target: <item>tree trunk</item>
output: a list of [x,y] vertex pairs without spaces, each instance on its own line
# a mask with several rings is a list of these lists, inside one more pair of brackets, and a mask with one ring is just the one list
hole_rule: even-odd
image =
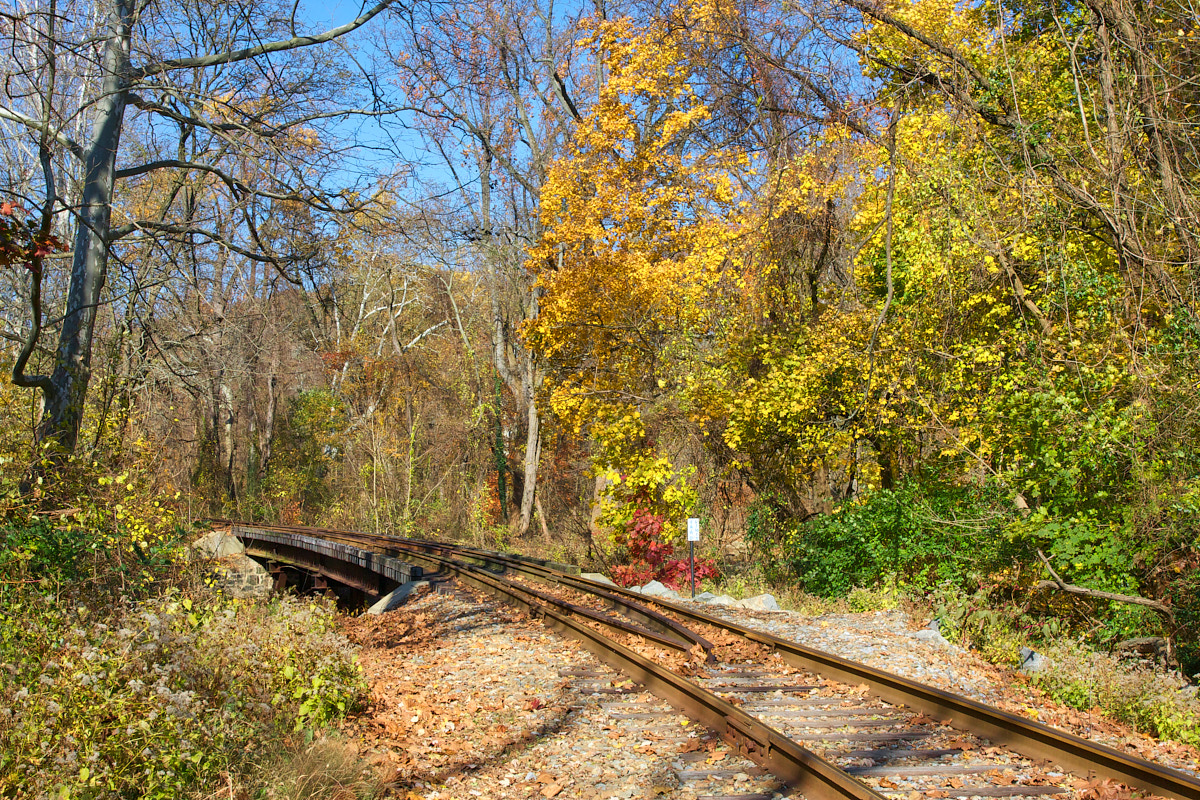
[[222,370],[218,375],[218,396],[216,400],[217,420],[220,426],[218,430],[221,475],[229,500],[237,502],[236,480],[234,472],[236,441],[234,428],[236,420],[234,410],[235,409],[233,392]]
[[526,384],[527,432],[523,474],[524,474],[519,523],[517,534],[521,537],[527,532],[531,522],[536,488],[538,467],[540,458],[540,435],[539,430],[540,422],[532,386]]
[[272,455],[272,450],[275,422],[278,402],[277,383],[277,378],[273,371],[267,382],[267,400],[264,419],[259,434],[259,447],[258,480],[260,484],[266,477]]
[[62,453],[74,450],[79,435],[90,376],[94,325],[106,278],[115,165],[128,89],[129,55],[133,7],[129,0],[114,0],[108,20],[102,67],[102,89],[95,107],[97,116],[84,157],[83,184],[75,238],[71,275],[53,373],[38,436],[39,441],[53,441]]

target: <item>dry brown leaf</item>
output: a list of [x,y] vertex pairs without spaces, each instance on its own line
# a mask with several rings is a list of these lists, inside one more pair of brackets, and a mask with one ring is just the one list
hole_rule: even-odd
[[1099,778],[1086,783],[1086,787],[1080,796],[1085,800],[1127,800],[1132,796],[1127,787],[1111,779]]
[[561,784],[553,783],[543,788],[541,793],[544,797],[549,798],[553,797],[560,793],[563,788]]
[[879,785],[884,788],[891,789],[898,788],[898,784],[886,778],[880,778]]

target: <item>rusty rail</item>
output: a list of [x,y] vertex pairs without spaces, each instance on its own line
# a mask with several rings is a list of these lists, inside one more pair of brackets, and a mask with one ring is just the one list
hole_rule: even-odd
[[[631,676],[680,710],[717,731],[736,748],[793,787],[818,800],[841,798],[882,800],[877,793],[792,740],[709,691],[657,665],[575,619],[578,608],[500,577],[510,571],[547,583],[555,583],[592,593],[630,617],[661,630],[666,638],[702,643],[711,658],[711,645],[676,620],[644,605],[650,601],[676,616],[729,632],[777,651],[789,664],[840,682],[866,685],[879,698],[946,720],[950,725],[986,737],[1030,758],[1048,760],[1077,773],[1109,777],[1151,793],[1186,800],[1200,800],[1200,782],[1196,778],[948,692],[705,614],[686,606],[644,596],[570,574],[543,561],[421,541],[327,529],[274,526],[244,526],[373,546],[393,555],[455,573],[465,582],[542,619],[550,627],[578,640],[599,659]],[[496,566],[496,572],[457,559],[471,558]]]

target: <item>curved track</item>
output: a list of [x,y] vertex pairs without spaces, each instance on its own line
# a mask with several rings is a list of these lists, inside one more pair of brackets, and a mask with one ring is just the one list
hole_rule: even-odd
[[467,584],[521,608],[550,627],[576,639],[603,662],[618,669],[685,714],[715,730],[738,751],[813,800],[882,800],[885,794],[908,793],[905,783],[919,776],[937,776],[959,786],[937,796],[1034,796],[1066,793],[1071,776],[1111,778],[1147,793],[1189,800],[1200,800],[1200,782],[1194,777],[956,695],[702,613],[691,606],[654,599],[576,576],[541,560],[431,542],[317,528],[242,525],[221,520],[232,532],[261,530],[315,537],[410,561],[432,571],[450,573]]

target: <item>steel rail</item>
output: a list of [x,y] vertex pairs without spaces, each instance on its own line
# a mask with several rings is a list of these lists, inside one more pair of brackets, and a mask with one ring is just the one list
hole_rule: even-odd
[[[1180,800],[1200,800],[1200,780],[1183,773],[946,691],[712,616],[685,606],[572,575],[534,559],[515,559],[506,555],[415,540],[326,529],[273,526],[251,526],[336,538],[367,540],[415,559],[427,558],[462,576],[468,582],[554,622],[551,626],[578,639],[602,660],[640,681],[673,704],[730,738],[740,750],[793,786],[822,799],[860,794],[819,794],[841,786],[842,777],[876,798],[881,797],[829,763],[723,700],[560,613],[516,598],[516,591],[500,588],[506,584],[483,568],[452,561],[449,554],[478,559],[534,578],[615,599],[622,606],[651,602],[684,619],[726,631],[777,651],[787,663],[843,683],[866,684],[872,693],[887,702],[902,705],[940,719],[953,727],[980,735],[1030,758],[1047,761],[1080,774],[1113,778],[1139,789]],[[841,777],[827,777],[823,771],[811,772],[810,758]],[[804,754],[779,760],[771,755],[788,753],[796,747]],[[818,788],[806,788],[800,781],[815,782]]]
[[[694,648],[695,642],[686,636],[671,635],[677,630],[687,632],[685,627],[673,621],[674,626],[665,633],[637,626],[626,621],[599,612],[594,609],[560,600],[528,587],[523,587],[525,591],[544,602],[560,605],[574,615],[589,619],[612,630],[641,637],[660,647],[686,653]],[[386,550],[391,542],[390,537],[381,537],[375,534],[362,534],[328,531],[297,527],[297,531],[289,531],[283,526],[244,525],[239,523],[231,523],[230,532],[241,530],[253,536],[258,531],[274,534],[289,533],[310,544],[323,541],[334,542],[357,553],[362,553],[361,546],[368,543],[378,546],[382,542]],[[383,574],[381,566],[359,558],[358,563],[366,564],[367,568]],[[375,557],[396,561],[390,553],[374,553]],[[319,568],[320,565],[297,563],[301,568]],[[375,593],[379,588],[350,584]],[[646,610],[666,620],[665,615]],[[338,575],[330,574],[334,580],[343,580]],[[395,570],[388,570],[387,575],[393,575]],[[399,551],[391,547],[393,554]]]
[[559,570],[540,559],[519,558],[515,559],[505,554],[471,548],[461,548],[444,544],[370,534],[371,538],[382,543],[383,547],[404,546],[410,553],[412,548],[449,555],[465,554],[488,563],[497,563],[503,565],[506,571],[513,570],[544,583],[574,586],[571,579],[586,581],[587,585],[584,591],[599,598],[612,608],[620,609],[621,613],[649,627],[654,628],[667,635],[677,637],[691,643],[686,649],[690,651],[697,646],[703,652],[705,663],[715,663],[712,643],[676,620],[649,607],[640,599],[634,600],[605,590],[602,584],[577,578]]
[[425,552],[413,552],[410,557],[452,572],[465,582],[525,611],[551,628],[578,641],[601,661],[624,673],[690,717],[714,730],[738,752],[764,767],[785,784],[816,800],[887,800],[883,796],[824,759],[710,691],[680,676],[551,607],[529,599],[527,588],[503,580],[484,569]]
[[[980,735],[1032,759],[1047,761],[1076,773],[1113,778],[1139,789],[1182,800],[1200,800],[1200,780],[1177,770],[1173,770],[1112,748],[955,694],[716,617],[676,603],[622,589],[503,554],[495,554],[490,557],[510,569],[539,574],[542,578],[584,590],[654,603],[679,616],[732,633],[775,650],[791,665],[843,683],[866,684],[874,695],[887,702],[920,711],[958,729]],[[464,547],[465,552],[480,552]]]
[[[1136,788],[1181,800],[1200,800],[1200,781],[1189,775],[1122,752],[1118,750],[952,693],[703,613],[682,605],[657,598],[644,598],[685,618],[730,632],[773,649],[792,665],[840,682],[868,685],[872,693],[889,703],[906,706],[944,720],[953,727],[980,735],[1030,758],[1051,761],[1057,766],[1085,775],[1110,777]],[[594,583],[612,592],[606,585],[563,574],[571,582]]]

